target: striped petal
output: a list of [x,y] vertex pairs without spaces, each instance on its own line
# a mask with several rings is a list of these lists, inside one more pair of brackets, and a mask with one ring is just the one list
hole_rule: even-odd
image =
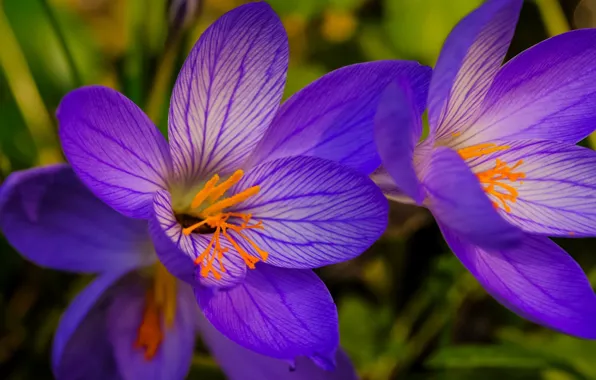
[[330,294],[320,279],[311,270],[303,270],[278,268],[265,264],[258,264],[257,268],[247,273],[246,280],[234,288],[227,290],[221,290],[196,287],[195,292],[199,305],[207,318],[223,335],[240,345],[257,353],[279,359],[292,361],[299,356],[310,357],[320,367],[331,371],[335,366],[335,353],[339,343],[337,311]]
[[532,47],[514,58],[505,65],[496,77],[483,106],[482,116],[465,132],[457,139],[462,143],[473,144],[495,139],[541,139],[575,143],[583,139],[596,129],[596,69],[593,63],[596,59],[596,29],[586,29],[573,31],[556,36]]
[[373,125],[376,110],[380,96],[387,85],[398,77],[405,77],[412,87],[413,106],[422,114],[425,106],[431,69],[411,61],[399,61],[395,60],[361,63],[341,68],[322,77],[294,95],[284,103],[251,159],[251,163],[258,164],[264,161],[290,156],[315,156],[335,161],[369,175],[380,163],[374,142]]
[[[499,211],[505,219],[528,232],[552,236],[573,237],[596,236],[596,154],[593,150],[561,142],[536,140],[505,141],[507,149],[474,159],[467,162],[475,173],[486,173],[494,168],[497,160],[511,167],[516,166],[514,173],[524,175],[518,179],[503,179],[497,182],[504,184],[496,186],[497,192],[515,196],[513,201],[507,201],[507,207],[500,207]],[[497,205],[501,204],[497,196],[493,193],[489,195]]]
[[[252,229],[243,231],[256,245],[268,253],[267,264],[291,268],[314,268],[351,259],[359,255],[377,240],[386,228],[388,215],[388,203],[382,193],[369,178],[351,169],[321,158],[297,156],[270,161],[251,169],[231,191],[235,193],[256,185],[260,186],[260,192],[229,211],[253,215],[254,220],[262,221],[264,229]],[[259,256],[251,245],[246,244],[246,249]]]
[[586,276],[578,264],[567,253],[546,237],[525,235],[518,247],[503,249],[485,249],[472,244],[443,225],[441,229],[450,247],[467,268],[496,300],[519,315],[534,322],[567,334],[583,338],[596,339],[596,326],[593,320],[596,310],[596,297]]
[[92,86],[74,90],[64,97],[56,114],[60,124],[59,133],[65,155],[79,177],[94,194],[117,211],[129,217],[147,219],[151,212],[154,192],[167,187],[168,175],[171,170],[171,162],[167,142],[150,120],[133,102],[115,90],[98,86]]
[[357,380],[357,375],[347,354],[340,348],[335,355],[336,369],[332,371],[327,371],[319,367],[310,359],[306,357],[299,357],[292,364],[287,361],[268,357],[247,349],[233,342],[220,333],[202,314],[198,319],[198,325],[202,339],[206,344],[229,380],[349,380]]
[[424,172],[421,178],[428,197],[425,203],[439,222],[445,225],[451,230],[477,245],[485,247],[509,247],[517,244],[522,234],[520,230],[507,222],[498,214],[482,189],[478,180],[457,153],[445,147],[439,147],[434,150],[430,159],[428,167]]
[[484,98],[504,59],[514,32],[523,0],[489,0],[458,23],[446,40],[434,70],[429,91],[429,121],[431,128],[431,135],[439,139],[448,138],[469,126],[478,116],[478,111]]
[[181,180],[191,182],[198,177],[210,177],[213,173],[226,174],[231,171],[238,169],[260,140],[279,107],[284,87],[288,62],[288,49],[286,33],[278,17],[264,1],[241,6],[225,14],[204,32],[188,57],[177,79],[171,99],[169,121],[169,133],[171,149],[175,169]]

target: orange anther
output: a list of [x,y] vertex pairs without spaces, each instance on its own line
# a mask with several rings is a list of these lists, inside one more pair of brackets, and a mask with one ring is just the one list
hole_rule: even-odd
[[[501,208],[506,212],[511,212],[510,203],[516,203],[519,194],[517,190],[511,183],[518,182],[522,184],[521,179],[525,178],[525,173],[521,172],[513,172],[523,164],[523,160],[517,161],[513,166],[509,166],[505,161],[497,158],[494,167],[476,174],[485,192],[497,200],[492,204],[497,208]],[[463,159],[477,158],[492,153],[509,149],[509,146],[501,146],[491,143],[484,143],[461,149],[458,152]]]
[[[200,274],[203,278],[212,275],[217,280],[221,279],[222,275],[226,270],[223,263],[224,255],[229,253],[230,249],[241,257],[250,269],[254,269],[257,262],[268,259],[268,253],[261,249],[241,231],[251,229],[263,229],[262,220],[250,225],[252,214],[225,212],[225,209],[236,205],[259,193],[260,187],[254,186],[226,198],[219,199],[233,186],[240,181],[244,174],[242,170],[238,170],[222,183],[218,185],[219,178],[216,174],[196,195],[191,206],[191,210],[206,202],[214,202],[193,214],[200,221],[182,230],[183,235],[189,235],[201,227],[206,225],[214,230],[208,245],[194,261],[195,265],[201,265]],[[250,254],[238,243],[237,238],[245,239],[256,252],[260,258]],[[232,247],[222,248],[221,243],[222,235]],[[234,233],[237,237],[232,236],[230,232]],[[238,222],[233,221],[240,218]]]

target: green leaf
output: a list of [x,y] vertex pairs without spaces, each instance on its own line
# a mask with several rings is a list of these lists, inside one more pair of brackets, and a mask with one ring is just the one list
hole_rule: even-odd
[[381,347],[380,343],[386,341],[386,334],[387,328],[390,318],[390,311],[386,308],[380,309],[360,298],[352,297],[344,297],[338,305],[340,334],[342,346],[353,360],[357,367],[361,367],[369,363],[373,363],[378,356],[378,351]]
[[467,345],[463,346],[453,346],[444,348],[435,354],[426,364],[431,367],[436,368],[485,368],[489,367],[500,368],[543,368],[547,366],[548,362],[543,355],[511,345],[492,345],[488,346],[472,345]]

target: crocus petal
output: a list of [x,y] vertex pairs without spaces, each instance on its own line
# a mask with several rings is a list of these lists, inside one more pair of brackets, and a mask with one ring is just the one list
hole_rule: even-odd
[[357,380],[357,375],[349,358],[342,349],[338,349],[335,357],[337,368],[333,371],[326,371],[317,366],[311,359],[304,357],[297,358],[292,366],[287,360],[276,359],[259,354],[245,348],[231,341],[223,335],[201,314],[197,323],[202,338],[229,380],[261,380],[265,379],[286,380]]
[[150,359],[146,359],[143,347],[135,347],[146,304],[146,289],[140,281],[125,288],[115,296],[113,301],[109,308],[107,324],[109,338],[113,346],[115,359],[124,380],[159,380],[184,379],[189,371],[193,355],[195,338],[195,321],[198,311],[190,286],[181,283],[182,287],[178,292],[175,320],[170,327],[164,322],[163,338],[155,355]]
[[[263,250],[269,253],[267,263],[276,266],[294,268],[313,268],[348,260],[360,254],[379,238],[386,228],[388,216],[388,203],[380,190],[368,177],[331,161],[315,157],[288,157],[262,164],[248,171],[240,182],[230,191],[237,193],[256,185],[260,185],[260,192],[229,211],[252,215],[254,221],[263,221],[263,229],[250,229],[241,231]],[[253,251],[252,246],[246,243],[246,250]]]
[[268,160],[290,156],[316,156],[335,161],[369,175],[379,166],[380,160],[376,152],[373,130],[374,118],[380,95],[389,83],[400,75],[409,80],[413,93],[413,102],[421,114],[424,109],[431,69],[410,61],[380,61],[352,65],[334,71],[322,77],[291,97],[281,108],[251,159],[256,164]]
[[427,202],[429,208],[437,220],[475,244],[485,247],[496,247],[511,246],[518,242],[522,235],[521,231],[507,222],[499,215],[482,189],[478,180],[465,163],[456,152],[444,147],[434,149],[429,164],[422,177],[422,181],[428,196]]
[[516,190],[515,202],[509,203],[509,212],[499,209],[505,219],[528,232],[557,236],[570,237],[596,236],[596,153],[591,149],[554,141],[526,140],[526,141],[506,141],[507,150],[484,156],[470,161],[469,164],[474,172],[478,173],[494,168],[496,159],[506,163],[510,166],[519,164],[514,173],[523,173],[524,177],[514,181],[504,180],[500,181]]
[[371,180],[378,186],[386,197],[391,200],[397,202],[407,204],[416,204],[416,202],[408,196],[401,191],[396,185],[393,179],[382,166],[370,175]]
[[125,217],[107,206],[92,194],[80,181],[68,165],[53,165],[13,173],[4,182],[0,196],[0,229],[7,239],[23,256],[41,266],[77,272],[100,272],[117,269],[138,267],[150,264],[156,259],[150,248],[150,243],[146,222]]
[[429,121],[431,128],[431,134],[438,138],[449,137],[467,127],[478,117],[477,112],[494,78],[503,62],[516,26],[523,0],[489,0],[458,23],[445,42],[434,71],[430,85],[429,96]]
[[208,176],[216,172],[226,173],[238,168],[262,137],[279,106],[285,82],[288,60],[287,36],[279,18],[264,1],[241,6],[225,14],[204,32],[187,59],[176,81],[170,105],[169,132],[172,155],[176,172],[182,179],[191,180],[200,176]]
[[596,309],[596,297],[586,276],[580,267],[567,253],[546,237],[526,235],[518,246],[507,249],[487,250],[471,244],[443,225],[441,229],[450,247],[466,267],[478,280],[486,290],[502,304],[523,317],[561,332],[584,338],[596,339],[596,327],[593,320]]
[[[188,236],[182,233],[182,228],[176,219],[172,207],[170,194],[166,191],[160,191],[156,193],[154,204],[155,211],[154,216],[150,221],[150,231],[157,255],[165,267],[173,274],[179,278],[191,284],[197,285],[197,281],[206,286],[215,287],[229,287],[234,285],[244,278],[246,271],[246,264],[240,255],[236,253],[233,246],[225,239],[220,240],[221,246],[228,249],[228,253],[223,255],[221,262],[225,270],[217,280],[212,273],[206,277],[200,275],[201,266],[194,264],[195,259],[201,255],[208,246],[213,234],[201,234],[193,233]],[[215,268],[220,268],[216,260]]]
[[134,218],[148,218],[152,208],[153,192],[166,187],[167,176],[171,169],[171,161],[166,140],[143,112],[131,101],[117,91],[99,86],[91,86],[74,90],[64,97],[59,107],[57,114],[60,124],[59,132],[64,152],[76,173],[92,192],[109,205],[126,216]]
[[544,139],[575,143],[581,140],[596,129],[596,114],[593,110],[596,106],[596,69],[593,64],[596,59],[596,29],[583,29],[556,36],[530,48],[510,61],[500,70],[486,98],[481,117],[459,140],[472,144],[497,139]]
[[317,364],[325,369],[333,369],[335,354],[339,341],[337,311],[330,294],[320,279],[311,270],[304,270],[277,268],[266,264],[257,264],[256,269],[249,271],[244,282],[229,290],[221,290],[196,287],[195,292],[199,305],[207,318],[223,335],[244,347],[264,355],[283,360],[293,360],[300,355],[314,359]]
[[71,303],[61,318],[53,341],[52,360],[52,365],[55,377],[61,380],[69,380],[88,379],[93,380],[120,379],[112,353],[112,346],[106,337],[107,333],[106,316],[107,304],[110,300],[109,291],[117,280],[122,277],[125,271],[114,271],[100,276],[82,291]]
[[384,167],[391,176],[399,189],[419,204],[424,200],[424,193],[415,170],[413,156],[415,146],[419,139],[422,131],[421,112],[414,106],[412,91],[407,81],[401,80],[389,85],[381,97],[375,119],[375,141]]

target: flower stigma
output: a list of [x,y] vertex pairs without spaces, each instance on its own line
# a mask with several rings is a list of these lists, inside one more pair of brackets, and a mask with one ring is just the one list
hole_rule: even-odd
[[[268,253],[263,250],[241,231],[252,229],[263,229],[263,222],[259,221],[251,224],[252,218],[251,214],[227,212],[225,210],[242,202],[259,193],[261,186],[254,186],[228,197],[223,197],[229,189],[240,181],[244,174],[243,170],[237,170],[229,178],[218,184],[220,178],[216,173],[195,196],[190,205],[191,212],[177,218],[183,227],[182,233],[187,236],[193,233],[212,234],[211,240],[204,251],[195,259],[194,263],[201,266],[200,275],[207,278],[211,273],[218,281],[226,270],[223,264],[223,257],[229,251],[229,247],[222,247],[221,238],[225,238],[250,269],[254,269],[256,263],[262,260],[267,261]],[[237,239],[243,239],[250,244],[260,257],[252,255],[239,245]],[[229,232],[234,232],[234,238]]]
[[164,338],[164,329],[173,327],[176,310],[176,280],[167,270],[162,264],[156,264],[153,282],[153,286],[146,292],[145,308],[142,319],[138,331],[137,338],[133,345],[137,349],[144,350],[144,356],[147,361],[151,361],[158,351]]
[[[497,158],[494,167],[490,169],[475,173],[486,193],[494,197],[498,201],[493,201],[494,208],[502,208],[505,212],[510,213],[511,209],[510,203],[515,203],[519,195],[517,189],[504,181],[524,183],[520,180],[526,177],[524,172],[514,172],[523,164],[523,160],[518,160],[513,166],[509,166],[505,161]],[[484,156],[485,155],[509,149],[506,145],[501,146],[493,143],[483,143],[458,150],[458,154],[465,160]]]

